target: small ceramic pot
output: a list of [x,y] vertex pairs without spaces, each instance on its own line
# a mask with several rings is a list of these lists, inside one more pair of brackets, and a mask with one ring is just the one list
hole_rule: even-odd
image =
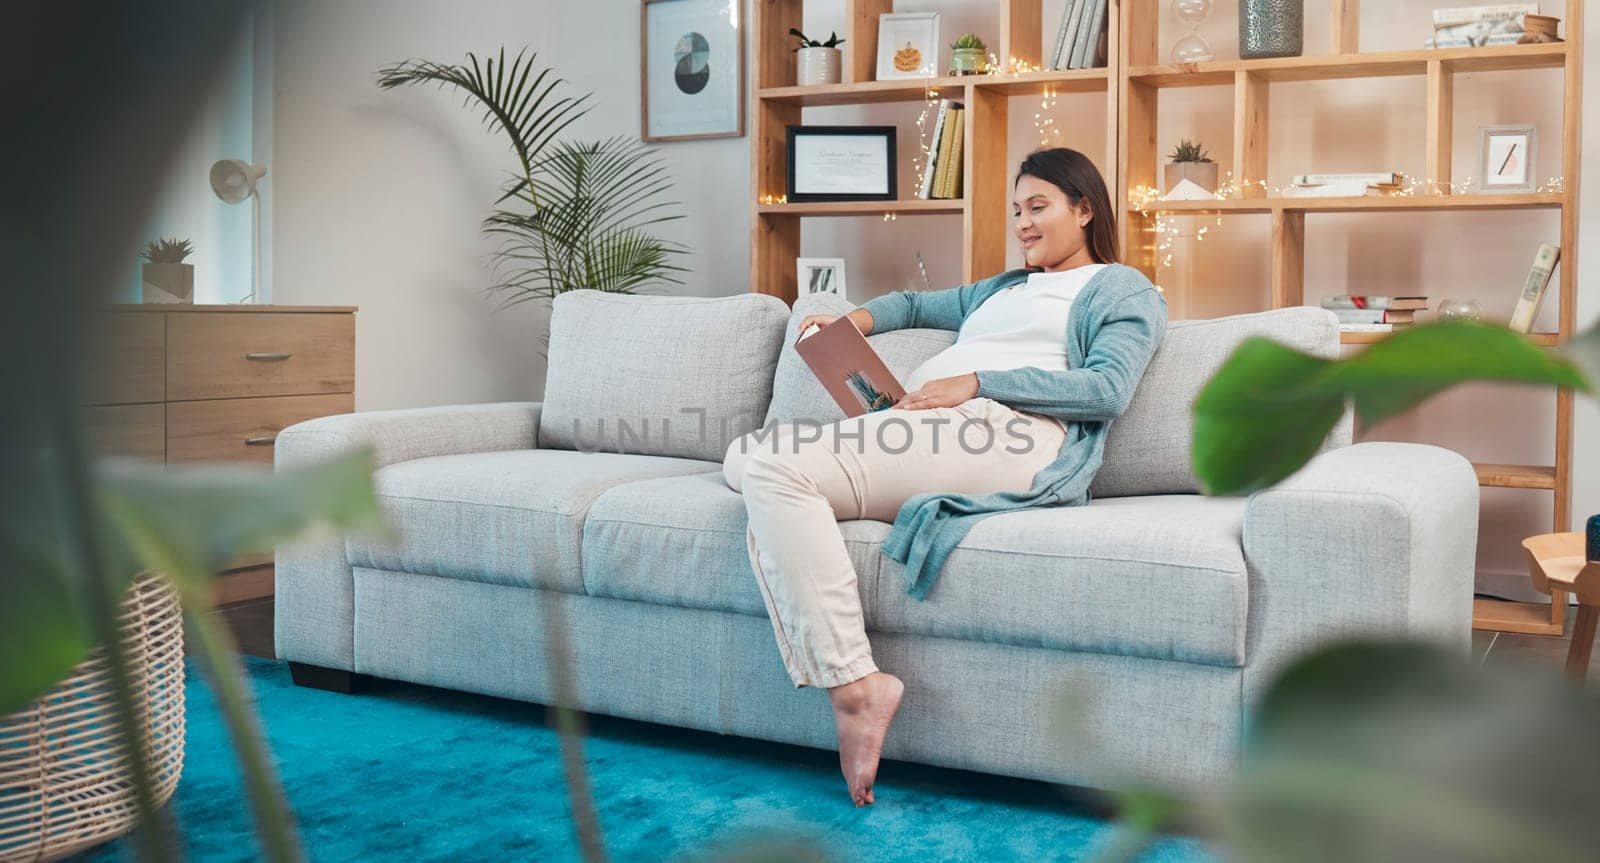
[[1303,53],[1304,13],[1304,0],[1240,0],[1238,20],[1240,57],[1246,59],[1298,56]]
[[1183,180],[1188,179],[1209,192],[1216,192],[1219,166],[1215,161],[1210,162],[1187,162],[1169,163],[1164,166],[1165,191],[1169,192]]
[[193,303],[193,265],[182,263],[144,263],[142,267],[142,284],[141,303]]
[[963,48],[961,49],[953,49],[950,68],[951,73],[959,75],[972,74],[980,74],[987,71],[987,61],[985,49],[977,48]]
[[820,47],[805,47],[797,50],[797,84],[805,86],[839,83],[841,79],[842,59],[842,50],[838,48]]

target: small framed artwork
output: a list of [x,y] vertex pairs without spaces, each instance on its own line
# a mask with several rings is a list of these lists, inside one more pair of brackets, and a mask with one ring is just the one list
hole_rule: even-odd
[[841,297],[846,297],[845,263],[842,258],[803,258],[797,258],[798,281],[802,294],[814,294],[831,293]]
[[939,40],[939,12],[925,13],[886,13],[879,16],[876,68],[876,80],[908,79],[934,77],[938,68]]
[[1479,191],[1489,193],[1528,193],[1536,190],[1536,127],[1531,125],[1495,125],[1480,127]]
[[896,174],[896,128],[892,126],[819,126],[789,125],[787,129],[787,201],[792,202],[865,201],[893,200],[897,197]]
[[641,7],[641,139],[650,142],[736,137],[744,135],[744,41],[740,25],[742,0],[643,0]]

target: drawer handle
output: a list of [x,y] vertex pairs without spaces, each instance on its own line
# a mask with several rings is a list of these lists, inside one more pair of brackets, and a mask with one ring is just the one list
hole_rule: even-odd
[[286,352],[246,352],[245,357],[248,361],[267,362],[272,362],[283,361],[291,358],[292,353]]
[[255,436],[246,438],[244,442],[246,446],[261,446],[270,445],[275,444],[276,434],[271,435]]

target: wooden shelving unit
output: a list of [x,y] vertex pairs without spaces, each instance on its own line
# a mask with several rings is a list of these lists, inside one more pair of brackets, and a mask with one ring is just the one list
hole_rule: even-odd
[[[846,21],[843,84],[797,87],[788,28],[802,26],[803,0],[752,0],[754,37],[752,289],[793,302],[797,296],[795,265],[803,223],[807,218],[960,214],[964,280],[969,282],[1003,270],[1006,259],[1009,165],[1005,137],[1011,96],[1104,92],[1107,122],[1106,175],[1127,205],[1122,228],[1124,261],[1156,276],[1155,219],[1162,214],[1263,214],[1271,219],[1271,308],[1303,305],[1307,216],[1328,213],[1557,210],[1561,217],[1558,332],[1529,335],[1534,344],[1551,347],[1572,337],[1575,325],[1583,0],[1566,0],[1562,43],[1466,49],[1360,52],[1359,0],[1332,0],[1331,11],[1332,52],[1326,55],[1174,65],[1159,62],[1159,14],[1165,0],[1111,0],[1108,68],[874,82],[878,14],[893,11],[893,0],[841,0]],[[1278,198],[1249,183],[1267,178],[1269,90],[1273,83],[1364,78],[1425,77],[1427,89],[1426,179],[1450,187],[1454,81],[1457,73],[1563,69],[1562,192],[1515,195],[1431,194],[1391,198]],[[772,203],[785,193],[785,126],[798,123],[808,107],[920,102],[934,94],[966,103],[965,199],[805,204]],[[1135,203],[1136,189],[1158,187],[1157,106],[1161,92],[1196,87],[1233,87],[1233,171],[1242,181],[1239,197],[1223,200]],[[1573,393],[1563,389],[1556,396],[1556,441],[1549,465],[1476,464],[1479,481],[1485,487],[1525,489],[1554,494],[1554,531],[1567,531],[1570,518]],[[1039,66],[1043,47],[1042,0],[994,0],[1000,35],[994,54],[1011,68]],[[1474,626],[1516,632],[1558,635],[1564,628],[1566,597],[1558,594],[1550,606],[1480,600],[1475,606]],[[1345,345],[1372,344],[1382,335],[1345,334]]]
[[[1324,213],[1400,213],[1467,210],[1559,210],[1561,217],[1558,332],[1530,334],[1533,343],[1551,347],[1573,336],[1576,294],[1583,1],[1567,0],[1562,23],[1567,42],[1465,49],[1359,52],[1359,0],[1336,0],[1331,5],[1332,54],[1320,56],[1165,65],[1158,58],[1159,0],[1121,0],[1119,85],[1121,143],[1119,188],[1124,200],[1135,201],[1140,189],[1157,187],[1156,110],[1161,91],[1195,87],[1233,87],[1234,115],[1233,173],[1240,178],[1238,196],[1228,200],[1130,203],[1123,233],[1125,259],[1154,278],[1156,267],[1154,220],[1161,214],[1252,213],[1271,216],[1271,307],[1304,305],[1307,216]],[[1267,196],[1257,182],[1267,177],[1269,92],[1273,82],[1425,76],[1427,88],[1426,180],[1447,191],[1451,183],[1454,77],[1457,73],[1561,68],[1564,72],[1562,155],[1563,188],[1560,192],[1516,195],[1432,194],[1390,198],[1277,198]],[[1553,493],[1555,532],[1569,530],[1572,452],[1573,392],[1561,389],[1556,396],[1556,441],[1549,465],[1475,464],[1481,485]],[[1475,604],[1474,627],[1538,634],[1560,634],[1564,627],[1567,597],[1558,592],[1549,606],[1480,600]],[[1342,343],[1356,345],[1380,342],[1384,335],[1344,334]]]
[[[893,0],[828,0],[842,5],[845,14],[843,83],[832,85],[797,87],[789,27],[801,27],[804,0],[752,0],[755,49],[753,152],[754,218],[751,253],[751,284],[754,291],[772,294],[792,303],[797,297],[795,265],[804,218],[938,214],[962,215],[960,242],[963,252],[963,278],[969,282],[1005,269],[1010,171],[1005,137],[1011,97],[1103,92],[1107,102],[1106,177],[1117,177],[1117,15],[1109,16],[1108,68],[1019,72],[888,81],[873,81],[879,14],[893,11]],[[920,102],[935,94],[965,103],[964,199],[808,204],[762,203],[779,199],[785,192],[786,125],[800,123],[807,107]],[[1043,48],[1042,0],[994,0],[999,39],[991,48],[1007,69],[1040,67]]]

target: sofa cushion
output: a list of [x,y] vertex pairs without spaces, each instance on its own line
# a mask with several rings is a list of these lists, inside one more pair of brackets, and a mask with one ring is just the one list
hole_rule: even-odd
[[383,512],[395,535],[388,540],[352,535],[347,541],[347,558],[352,565],[512,585],[532,586],[582,593],[579,558],[583,517],[598,494],[617,484],[655,477],[709,472],[720,477],[719,465],[695,460],[595,452],[531,449],[428,457],[387,465],[374,473],[373,482]]
[[[787,325],[773,385],[772,399],[764,421],[769,425],[803,420],[824,423],[845,419],[844,414],[794,348],[799,322],[811,314],[845,314],[858,306],[834,294],[815,294],[801,297],[795,304]],[[867,336],[868,342],[883,359],[890,370],[902,383],[924,361],[955,342],[956,332],[936,329],[905,329]]]
[[[1247,578],[1240,544],[1245,499],[1183,495],[1099,500],[1086,506],[1033,509],[993,515],[977,523],[947,560],[938,586],[924,602],[906,595],[902,566],[880,554],[889,524],[868,519],[839,523],[857,573],[869,630],[1235,666],[1244,661]],[[593,503],[584,526],[582,552],[584,588],[590,595],[767,616],[748,558],[744,501],[717,474],[630,481],[605,490]]]
[[[1194,493],[1202,491],[1191,460],[1192,406],[1202,388],[1238,345],[1249,337],[1263,336],[1320,357],[1337,359],[1341,348],[1337,317],[1328,310],[1305,306],[1206,320],[1171,321],[1162,345],[1154,355],[1125,413],[1110,424],[1102,463],[1090,486],[1091,497]],[[1353,434],[1353,416],[1348,410],[1317,452],[1349,445]]]
[[730,441],[760,426],[767,409],[788,307],[777,297],[754,293],[715,298],[621,294],[581,289],[556,296],[552,307],[547,381],[537,441],[542,448],[595,450],[702,459],[719,462]]

